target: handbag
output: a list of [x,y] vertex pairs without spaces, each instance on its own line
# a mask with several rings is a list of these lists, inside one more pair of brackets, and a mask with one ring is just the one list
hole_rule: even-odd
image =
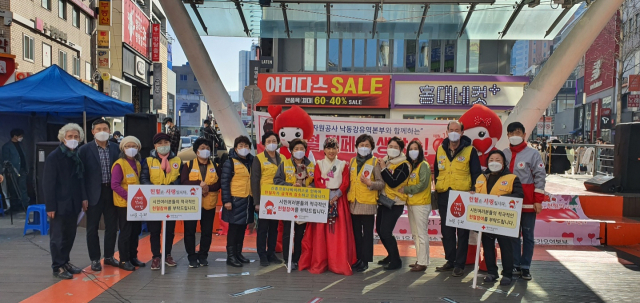
[[587,172],[587,166],[583,164],[580,164],[579,171],[582,172]]
[[395,205],[395,201],[391,199],[385,195],[380,194],[378,198],[378,204],[382,205],[388,208],[389,209],[393,209],[391,208]]

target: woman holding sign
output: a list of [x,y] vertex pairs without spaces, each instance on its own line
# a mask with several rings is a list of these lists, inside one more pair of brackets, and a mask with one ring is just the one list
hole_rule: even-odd
[[[298,187],[314,187],[314,163],[309,160],[305,155],[306,154],[307,144],[302,140],[297,138],[289,142],[289,147],[292,157],[281,162],[274,178],[274,184]],[[298,224],[297,221],[294,230],[294,243],[293,254],[291,262],[291,270],[298,269],[298,264],[301,254],[302,241],[307,223]],[[288,264],[288,258],[291,228],[291,221],[284,221],[283,238],[283,254],[286,264]]]
[[[488,154],[488,169],[479,176],[475,183],[475,193],[502,196],[507,196],[517,198],[524,198],[524,192],[520,181],[518,177],[510,172],[506,164],[506,158],[503,152],[495,149]],[[483,280],[488,283],[497,281],[498,276],[495,251],[496,238],[501,250],[501,256],[503,268],[503,277],[500,281],[500,285],[510,285],[512,280],[513,266],[513,253],[512,238],[500,235],[486,233],[482,233],[482,240],[484,255],[488,273]]]
[[358,137],[355,144],[358,152],[357,156],[351,160],[349,166],[350,186],[348,191],[347,198],[350,203],[350,209],[356,252],[357,262],[351,266],[353,271],[360,272],[365,272],[368,268],[368,263],[373,261],[374,237],[374,229],[375,215],[377,211],[378,192],[384,188],[385,184],[382,180],[380,167],[377,164],[378,160],[374,157],[372,152],[375,148],[374,138],[366,133]]
[[139,178],[141,173],[141,157],[139,153],[141,146],[140,142],[135,136],[127,136],[122,139],[119,146],[120,150],[120,158],[112,165],[112,170],[111,187],[113,191],[113,196],[114,204],[117,208],[120,233],[118,239],[118,249],[120,262],[119,268],[129,271],[134,271],[136,267],[144,267],[146,264],[137,259],[139,234],[141,233],[141,221],[127,221],[128,186],[140,184]]
[[376,220],[376,229],[381,241],[389,255],[377,263],[384,266],[384,270],[395,270],[402,267],[402,263],[396,241],[393,231],[398,220],[403,213],[404,207],[408,198],[407,194],[400,191],[403,187],[407,186],[411,170],[411,166],[403,152],[405,143],[399,137],[393,137],[388,141],[387,150],[387,155],[379,163],[382,178],[385,183],[385,187],[379,198],[379,205]]
[[308,269],[310,273],[319,274],[328,270],[337,274],[352,275],[352,269],[350,265],[357,261],[349,207],[346,197],[346,193],[349,186],[349,169],[347,163],[337,158],[339,148],[338,141],[334,138],[328,137],[323,144],[325,158],[316,163],[314,181],[317,188],[325,188],[330,189],[330,202],[327,223],[309,223],[302,244],[302,253],[299,263],[300,270]]

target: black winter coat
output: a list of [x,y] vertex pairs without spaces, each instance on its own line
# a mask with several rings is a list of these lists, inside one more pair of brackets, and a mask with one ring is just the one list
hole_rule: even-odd
[[81,177],[76,174],[76,165],[74,161],[63,153],[60,147],[58,147],[46,157],[43,179],[43,189],[46,207],[47,212],[55,211],[57,216],[76,216],[80,213],[82,206],[82,188],[84,181]]
[[[222,210],[222,220],[230,224],[248,224],[254,222],[254,207],[251,194],[246,197],[233,197],[231,194],[231,181],[234,177],[234,164],[232,158],[240,161],[244,160],[239,157],[234,149],[230,149],[229,153],[229,157],[222,166],[221,181],[221,185],[222,203],[232,203],[232,209],[228,210],[223,207]],[[250,154],[245,157],[243,164],[247,167],[250,174],[254,156]]]

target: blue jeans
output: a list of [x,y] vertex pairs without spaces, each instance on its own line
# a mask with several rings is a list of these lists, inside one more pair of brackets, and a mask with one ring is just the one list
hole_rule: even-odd
[[523,212],[521,215],[521,226],[522,248],[521,247],[521,242],[520,238],[513,238],[512,242],[513,244],[514,266],[523,269],[530,269],[534,248],[534,232],[536,220],[536,212]]

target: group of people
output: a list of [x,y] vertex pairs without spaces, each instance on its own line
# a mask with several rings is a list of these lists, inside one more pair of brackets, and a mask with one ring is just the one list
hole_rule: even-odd
[[[190,267],[206,266],[218,198],[222,201],[222,220],[228,223],[226,265],[240,267],[251,262],[242,254],[246,227],[258,213],[257,250],[261,266],[283,263],[276,254],[279,221],[261,218],[260,194],[262,187],[273,184],[300,187],[326,188],[331,192],[326,223],[282,222],[283,257],[287,263],[291,257],[292,269],[307,270],[313,273],[332,272],[345,275],[366,271],[373,260],[374,228],[388,255],[377,262],[387,270],[397,270],[403,266],[393,230],[406,205],[418,259],[410,267],[412,272],[423,272],[430,266],[428,224],[433,200],[437,198],[446,263],[435,271],[451,271],[454,277],[463,276],[470,231],[445,225],[450,190],[524,198],[521,223],[521,239],[483,233],[482,240],[488,272],[485,282],[498,280],[495,250],[496,239],[501,248],[503,269],[501,284],[509,285],[514,274],[531,280],[530,270],[534,241],[535,219],[544,198],[545,172],[539,153],[527,144],[524,126],[516,121],[507,127],[510,148],[489,152],[488,163],[482,164],[469,138],[464,135],[464,124],[455,120],[447,125],[447,137],[438,148],[432,168],[425,160],[423,146],[418,140],[407,143],[396,137],[388,139],[384,158],[374,158],[375,141],[368,133],[358,137],[355,144],[357,156],[347,162],[337,158],[340,147],[336,138],[327,138],[322,145],[325,157],[314,162],[310,160],[307,143],[299,138],[288,141],[290,159],[279,153],[280,137],[270,130],[260,138],[265,150],[255,156],[251,154],[252,141],[246,136],[238,136],[224,161],[212,160],[213,142],[203,137],[197,139],[193,147],[197,159],[185,163],[172,151],[171,136],[160,132],[153,137],[154,148],[146,159],[140,157],[141,142],[133,136],[123,137],[118,144],[109,141],[109,123],[99,119],[91,125],[95,140],[77,148],[85,135],[77,124],[67,124],[59,132],[60,146],[46,159],[44,180],[47,213],[51,219],[51,250],[54,275],[61,278],[70,278],[81,271],[68,261],[75,234],[77,216],[82,209],[87,213],[87,240],[92,271],[101,271],[101,253],[97,230],[101,215],[105,216],[104,264],[131,271],[146,265],[137,258],[141,221],[127,221],[127,187],[134,184],[175,185],[196,185],[202,188],[201,242],[199,252],[195,250],[196,221],[185,221],[184,241]],[[151,269],[158,269],[163,261],[169,266],[177,266],[171,255],[175,223],[169,220],[165,232],[165,260],[161,260],[160,239],[161,223],[151,221],[146,223],[149,229],[152,255]],[[119,261],[113,257],[118,228]],[[292,255],[288,255],[290,237],[294,237]],[[432,197],[432,179],[437,193]]]

